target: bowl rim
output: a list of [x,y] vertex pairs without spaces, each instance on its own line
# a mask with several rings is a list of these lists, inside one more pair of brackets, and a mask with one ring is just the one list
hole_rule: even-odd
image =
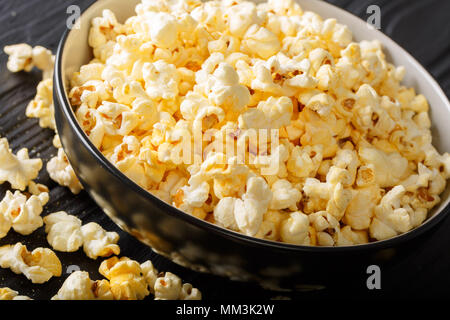
[[[67,92],[64,88],[64,80],[62,76],[62,59],[66,42],[72,30],[67,28],[64,32],[58,46],[55,58],[55,66],[53,79],[54,85],[53,93],[55,104],[55,108],[59,108],[80,141],[89,151],[103,168],[131,189],[142,197],[157,204],[167,214],[191,224],[207,232],[213,232],[217,235],[232,241],[258,247],[270,248],[278,251],[314,253],[347,253],[385,249],[402,244],[428,231],[434,227],[446,217],[450,211],[450,202],[432,217],[428,217],[420,226],[391,238],[362,244],[345,246],[316,246],[298,245],[252,237],[217,225],[195,217],[165,202],[138,185],[113,165],[92,143],[79,124],[68,98]],[[384,41],[391,42],[398,50],[415,64],[426,76],[424,81],[431,81],[439,94],[446,98],[442,88],[423,66],[410,54],[393,40],[379,30],[375,30]],[[345,15],[361,20],[360,18],[347,11],[329,3],[323,3]],[[83,19],[86,12],[96,6],[103,4],[99,2],[94,2],[83,10],[79,19]],[[91,188],[81,178],[82,183],[89,189]],[[318,0],[308,0],[314,2]]]

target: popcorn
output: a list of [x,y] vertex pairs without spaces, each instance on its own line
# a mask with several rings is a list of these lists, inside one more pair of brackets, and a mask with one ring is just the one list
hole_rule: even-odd
[[12,72],[18,72],[23,70],[29,72],[33,67],[32,51],[32,47],[27,44],[23,43],[22,44],[18,44],[4,47],[4,52],[9,56],[8,60],[7,65],[8,70]]
[[250,26],[244,36],[241,45],[243,51],[260,58],[266,59],[276,54],[280,49],[280,43],[276,35],[267,29],[254,24],[255,25]]
[[0,300],[32,300],[32,299],[26,296],[20,296],[18,292],[6,287],[2,288],[0,288]]
[[378,240],[381,240],[393,237],[400,233],[403,233],[408,231],[414,227],[421,224],[426,217],[426,210],[417,209],[415,210],[406,203],[404,203],[402,198],[407,190],[402,186],[400,185],[395,187],[391,190],[381,199],[380,204],[375,207],[375,216],[372,221],[370,227],[370,236]]
[[42,167],[42,159],[29,159],[28,150],[24,148],[18,151],[16,156],[13,154],[6,138],[0,138],[0,183],[8,181],[13,189],[25,190],[25,189],[29,182],[37,177],[39,172]]
[[343,220],[347,225],[356,230],[363,230],[367,229],[370,225],[373,215],[373,211],[375,207],[381,198],[381,194],[380,193],[381,189],[375,186],[358,189],[352,190],[352,199],[348,205]]
[[37,46],[33,48],[32,53],[32,57],[33,63],[36,67],[44,72],[43,75],[43,79],[51,79],[53,74],[53,70],[55,57],[53,56],[51,51],[41,46]]
[[290,182],[284,179],[280,179],[275,182],[271,187],[272,193],[272,199],[270,205],[270,209],[275,210],[287,209],[288,208],[293,211],[297,210],[297,203],[301,200],[302,196],[299,190],[293,187]]
[[154,294],[154,289],[156,281],[158,277],[158,270],[154,267],[152,262],[148,260],[140,265],[141,271],[145,279],[145,280],[149,287],[150,292]]
[[70,164],[62,148],[59,148],[57,156],[52,158],[47,164],[47,170],[49,173],[51,179],[55,181],[60,185],[68,187],[72,193],[77,194],[83,189]]
[[225,14],[229,17],[229,23],[228,21],[229,30],[231,34],[237,37],[243,37],[249,27],[253,25],[258,23],[259,18],[257,14],[256,5],[250,2],[242,2],[228,8],[227,9]]
[[297,211],[292,213],[291,213],[289,218],[282,222],[280,233],[282,241],[292,244],[303,245],[309,245],[311,240],[310,241],[309,228],[309,223],[308,216],[301,212]]
[[18,274],[22,273],[33,283],[39,283],[39,284],[47,282],[52,276],[61,276],[62,268],[61,263],[55,253],[49,249],[45,248],[37,248],[31,252],[28,251],[25,245],[18,243],[14,245],[7,245],[0,247],[0,266],[3,268],[10,268],[14,273]]
[[179,296],[180,300],[202,300],[202,295],[200,291],[196,288],[192,288],[194,287],[190,284],[188,283],[183,284],[183,285]]
[[333,99],[328,95],[323,93],[314,96],[310,99],[306,105],[306,107],[316,112],[321,116],[325,117],[329,115],[331,111],[331,109],[334,103]]
[[215,222],[219,225],[232,230],[238,230],[238,228],[235,217],[235,204],[238,199],[230,197],[224,197],[219,201],[214,209],[214,216]]
[[75,271],[65,280],[62,286],[54,297],[52,297],[52,300],[112,300],[114,299],[109,282],[106,280],[99,280],[95,281],[91,280],[88,273],[83,271]]
[[259,103],[256,109],[250,109],[239,117],[239,125],[241,128],[266,129],[279,129],[280,127],[288,125],[291,117],[292,117],[293,107],[291,100],[286,97],[281,97],[277,99],[271,97],[267,100]]
[[119,235],[115,232],[106,232],[99,224],[92,222],[81,227],[81,232],[83,239],[83,249],[87,256],[92,259],[96,259],[98,257],[106,257],[110,256],[114,254],[117,255],[120,253],[120,249],[117,243],[119,239]]
[[267,210],[272,197],[272,193],[264,179],[259,177],[250,177],[247,182],[247,192],[242,196],[242,200],[238,199],[235,204],[234,213],[237,226],[241,232],[252,236],[256,234],[262,223],[264,214]]
[[358,231],[352,230],[351,226],[345,226],[337,233],[336,234],[336,242],[337,246],[346,246],[362,244],[368,243],[368,235],[366,231]]
[[287,168],[290,174],[299,178],[305,178],[311,176],[315,176],[318,169],[322,160],[322,148],[319,146],[313,146],[315,147],[307,146],[301,147],[295,146],[291,152],[290,156],[287,162]]
[[226,110],[230,110],[230,112],[241,112],[248,103],[250,98],[249,90],[246,87],[239,84],[239,76],[232,66],[226,63],[221,62],[213,74],[209,76],[207,89],[210,93],[208,95],[209,101],[216,105],[221,107]]
[[43,128],[49,128],[55,130],[56,127],[54,117],[53,92],[53,84],[52,79],[47,79],[40,82],[37,88],[37,92],[35,98],[31,100],[27,107],[26,112],[26,116],[32,118],[39,118],[39,125]]
[[339,220],[343,217],[347,207],[352,198],[351,190],[344,188],[344,185],[348,185],[350,180],[350,176],[346,170],[332,166],[330,169],[326,177],[326,183],[322,183],[318,180],[314,178],[307,178],[303,188],[305,195],[309,197],[310,202],[306,204],[304,210],[309,212],[312,210],[325,210]]
[[381,187],[389,187],[397,185],[407,173],[408,165],[408,161],[399,154],[400,153],[395,152],[388,154],[380,150],[373,148],[361,148],[358,153],[361,160],[369,169],[373,170],[375,177],[375,182]]
[[81,220],[80,220],[74,216],[69,215],[63,211],[60,211],[46,216],[43,220],[45,224],[45,231],[47,234],[47,240],[53,249],[64,252],[76,252],[82,245],[84,240],[81,231]]
[[115,300],[141,300],[146,297],[149,293],[146,280],[141,273],[141,267],[137,262],[125,257],[120,258],[114,257],[102,262],[98,271],[110,281],[110,288]]
[[[269,0],[265,3],[222,0],[203,2],[196,0],[158,1],[144,0],[136,8],[136,14],[121,25],[109,9],[93,20],[89,40],[95,58],[72,76],[69,96],[79,123],[94,145],[121,171],[141,187],[187,213],[229,229],[259,238],[307,245],[336,246],[356,245],[406,232],[423,222],[429,210],[438,203],[450,174],[450,155],[440,154],[432,145],[431,125],[426,97],[401,84],[406,69],[388,63],[379,40],[354,42],[350,29],[335,19],[324,19],[315,13],[303,10],[292,0]],[[34,110],[44,123],[51,113],[50,82],[43,86]],[[73,172],[64,165],[60,154],[51,164],[65,173],[55,179],[65,185],[79,186]],[[386,195],[399,186],[406,190],[394,207],[384,204]],[[29,68],[29,48],[21,47],[23,52],[11,57],[22,68]],[[51,55],[43,49],[32,49],[40,66],[51,65]],[[268,142],[261,138],[262,130],[270,130]],[[151,266],[147,266],[152,284],[156,275]],[[197,295],[186,285],[186,296]],[[257,131],[260,139],[253,139]],[[4,230],[10,227],[6,220]]]
[[48,187],[44,185],[39,183],[35,183],[34,181],[30,181],[30,182],[27,187],[28,187],[28,192],[32,195],[38,196],[42,194],[43,193],[49,193],[49,191]]
[[23,43],[4,47],[4,50],[9,56],[7,67],[11,72],[18,72],[23,70],[29,72],[34,66],[43,71],[43,81],[40,82],[37,88],[37,92],[35,97],[28,105],[26,111],[27,117],[32,117],[39,118],[39,125],[44,128],[48,128],[55,129],[53,100],[52,93],[52,81],[54,62],[55,58],[50,50],[40,46],[37,46],[33,48],[27,44]]
[[4,214],[4,205],[4,201],[0,202],[0,208],[1,212],[0,213],[0,239],[3,238],[7,235],[10,230],[12,226],[12,224],[11,220],[9,216]]
[[181,188],[184,196],[184,201],[188,206],[195,207],[200,207],[208,200],[210,186],[207,182],[203,181],[199,178],[194,177],[189,180],[189,186],[185,186]]
[[144,63],[142,72],[145,83],[146,94],[147,93],[151,99],[173,99],[177,96],[178,92],[178,86],[179,78],[175,66],[160,60],[153,63]]
[[179,27],[176,18],[169,14],[164,12],[152,13],[154,12],[147,12],[146,17],[153,22],[149,25],[150,37],[157,47],[170,49],[176,44],[178,33],[178,29]]
[[8,190],[4,198],[0,203],[0,220],[3,220],[1,236],[5,237],[11,227],[17,232],[23,235],[28,235],[30,234],[43,225],[43,221],[40,215],[43,210],[43,206],[49,201],[49,196],[47,192],[42,193],[38,196],[32,195],[29,199],[19,191],[17,191],[13,194]]
[[166,272],[164,276],[157,278],[155,284],[154,288],[155,294],[155,300],[177,300],[180,296],[182,288],[182,283],[180,278],[170,272]]

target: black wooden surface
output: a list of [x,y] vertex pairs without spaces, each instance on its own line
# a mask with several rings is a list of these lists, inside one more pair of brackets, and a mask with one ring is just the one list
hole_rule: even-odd
[[[405,298],[450,297],[450,219],[446,219],[433,233],[424,238],[424,244],[418,248],[413,257],[402,258],[388,266],[381,266],[382,276],[382,290],[375,292],[366,289],[365,266],[361,266],[361,274],[342,276],[334,285],[319,291],[299,291],[294,293],[276,292],[263,289],[255,284],[240,283],[209,275],[196,273],[181,267],[156,254],[129,235],[120,231],[84,192],[75,196],[67,189],[59,186],[50,180],[46,171],[42,170],[38,180],[51,188],[50,199],[43,215],[60,210],[76,215],[85,222],[96,221],[108,230],[114,230],[120,233],[122,254],[140,261],[151,259],[159,270],[174,272],[201,289],[205,299],[266,299],[282,296],[294,299],[345,297],[363,298],[368,297]],[[380,6],[382,30],[417,58],[439,82],[446,94],[450,97],[450,0],[327,0],[367,20],[366,8],[374,3]],[[56,154],[52,145],[52,131],[39,128],[37,120],[25,118],[25,107],[34,94],[40,76],[39,72],[11,74],[6,69],[7,56],[2,52],[0,56],[0,135],[7,137],[14,152],[23,147],[29,148],[30,157],[39,157],[46,161]],[[0,47],[10,44],[24,42],[34,45],[42,45],[54,51],[65,26],[67,6],[76,4],[83,8],[89,5],[94,0],[0,0]],[[67,269],[73,266],[90,272],[92,279],[102,278],[97,271],[100,261],[90,260],[81,251],[74,253],[57,253],[63,264],[63,277],[51,279],[47,284],[33,285],[23,275],[16,275],[8,270],[0,269],[0,287],[8,286],[36,299],[47,299],[54,295],[68,274]],[[0,240],[0,245],[22,242],[30,249],[41,246],[48,246],[43,227],[29,236],[21,236],[11,230],[8,236]],[[0,187],[0,198],[8,187],[7,183]]]

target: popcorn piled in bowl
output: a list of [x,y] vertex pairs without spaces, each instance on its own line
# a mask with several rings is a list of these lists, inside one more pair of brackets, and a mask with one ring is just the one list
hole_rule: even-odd
[[117,168],[142,187],[167,202],[196,217],[251,236],[300,245],[336,246],[361,244],[390,238],[419,226],[426,219],[428,210],[436,205],[450,175],[450,154],[438,154],[432,143],[427,98],[400,84],[406,70],[388,63],[378,41],[353,42],[350,29],[332,19],[324,20],[313,12],[304,12],[293,0],[271,1],[259,4],[236,0],[209,1],[183,0],[178,1],[144,0],[136,8],[136,14],[121,25],[109,9],[93,20],[89,40],[95,58],[72,76],[69,97],[79,123],[92,142]]

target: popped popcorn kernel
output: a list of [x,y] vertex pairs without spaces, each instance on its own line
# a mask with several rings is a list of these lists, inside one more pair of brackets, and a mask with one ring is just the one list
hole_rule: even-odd
[[116,255],[120,253],[120,249],[117,243],[119,239],[119,235],[115,232],[106,232],[99,224],[92,222],[82,226],[80,230],[83,238],[83,249],[87,256],[92,259],[97,259],[97,257],[108,257],[114,254]]
[[53,157],[47,164],[47,170],[49,173],[51,179],[55,181],[60,185],[68,187],[73,194],[78,194],[83,188],[77,177],[74,172],[62,148],[59,148],[57,156]]
[[50,278],[54,276],[58,277],[61,276],[62,270],[61,262],[60,261],[53,251],[47,248],[37,248],[31,252],[28,251],[25,245],[18,243],[14,245],[7,245],[0,247],[0,266],[3,268],[10,268],[15,274],[23,274],[33,283],[37,283],[39,284],[47,282]]
[[125,257],[120,258],[114,257],[102,262],[98,271],[109,280],[112,293],[115,300],[140,300],[146,297],[149,293],[146,280],[142,275],[140,266],[137,262]]
[[0,183],[9,182],[12,188],[24,191],[26,187],[31,181],[37,177],[39,172],[42,167],[42,159],[29,159],[28,150],[24,148],[18,151],[16,155],[14,155],[9,147],[9,144],[6,138],[0,138]]
[[75,271],[65,280],[62,286],[58,291],[56,295],[52,297],[52,300],[113,300],[114,298],[113,294],[112,294],[109,282],[106,280],[97,280],[95,281],[91,280],[88,273],[83,271]]

